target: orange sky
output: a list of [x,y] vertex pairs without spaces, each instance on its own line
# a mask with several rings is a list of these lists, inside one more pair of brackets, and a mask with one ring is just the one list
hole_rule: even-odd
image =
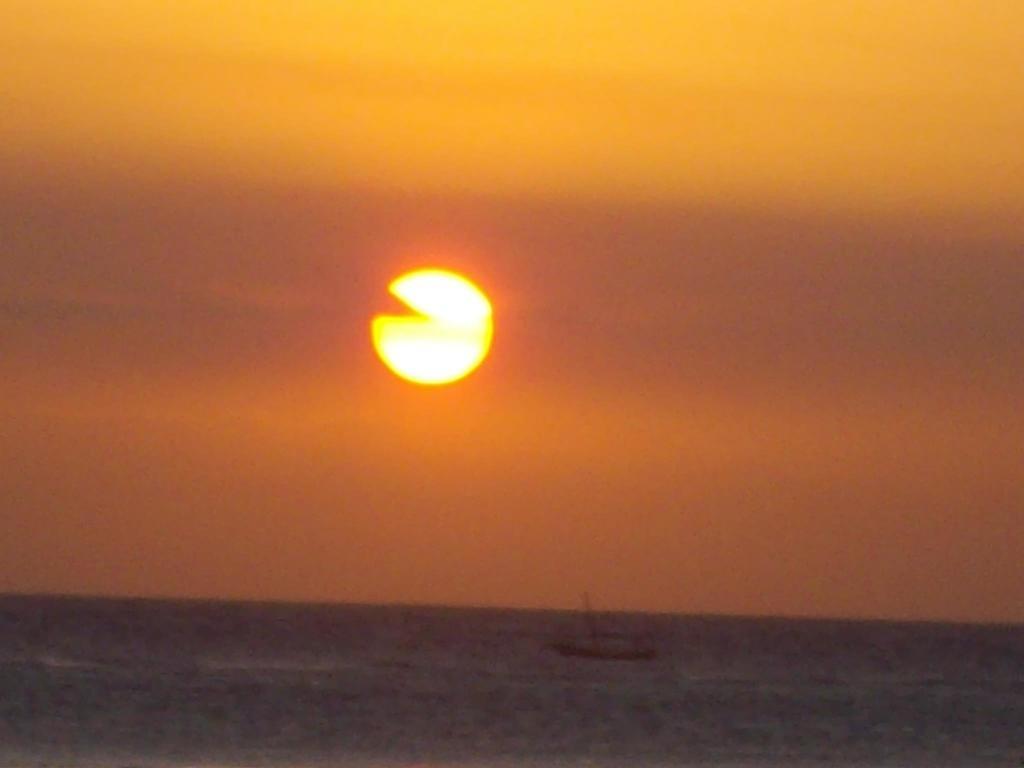
[[[610,2],[429,3],[25,1],[0,3],[0,268],[0,590],[570,606],[586,588],[601,606],[679,611],[1024,620],[1024,492],[1018,435],[1024,434],[1024,226],[1024,60],[1019,3],[951,4],[922,13],[919,2],[838,3]],[[491,294],[497,319],[493,356],[474,376],[446,390],[422,390],[393,380],[369,349],[368,317],[386,307],[386,282],[403,268],[429,262],[464,269]]]

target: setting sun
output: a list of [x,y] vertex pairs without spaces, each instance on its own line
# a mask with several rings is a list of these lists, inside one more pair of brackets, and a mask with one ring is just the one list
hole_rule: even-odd
[[400,377],[419,384],[432,385],[446,384],[463,378],[479,366],[489,351],[493,331],[491,306],[486,296],[470,280],[449,271],[437,269],[422,269],[402,275],[389,285],[389,292],[416,313],[401,316],[378,315],[372,321],[372,336],[374,347],[385,364]]

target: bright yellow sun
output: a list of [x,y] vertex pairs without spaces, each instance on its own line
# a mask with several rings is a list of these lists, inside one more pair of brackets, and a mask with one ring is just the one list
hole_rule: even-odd
[[379,315],[372,320],[372,338],[375,349],[385,364],[400,377],[419,384],[432,385],[446,384],[465,377],[480,365],[489,351],[493,332],[491,304],[481,290],[464,277],[449,271],[438,269],[421,269],[400,276],[389,285],[389,291],[415,313],[401,316]]

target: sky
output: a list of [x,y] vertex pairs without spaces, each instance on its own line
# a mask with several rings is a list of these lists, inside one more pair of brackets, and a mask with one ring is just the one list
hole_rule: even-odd
[[[287,2],[0,0],[0,591],[576,608],[583,590],[597,607],[654,611],[1024,622],[1024,301],[1024,12],[1017,1],[981,3],[597,0]],[[446,388],[422,388],[395,379],[370,347],[369,318],[395,308],[386,285],[405,268],[449,266],[476,280],[495,306],[492,355],[472,376]]]

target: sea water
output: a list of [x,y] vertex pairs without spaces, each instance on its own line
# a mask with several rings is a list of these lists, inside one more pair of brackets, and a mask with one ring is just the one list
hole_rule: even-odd
[[0,766],[688,766],[1019,766],[1024,756],[1024,627],[700,617],[626,614],[596,615],[601,628],[651,639],[659,654],[650,661],[611,661],[562,657],[548,643],[585,634],[578,613],[417,607],[305,605],[0,597]]

